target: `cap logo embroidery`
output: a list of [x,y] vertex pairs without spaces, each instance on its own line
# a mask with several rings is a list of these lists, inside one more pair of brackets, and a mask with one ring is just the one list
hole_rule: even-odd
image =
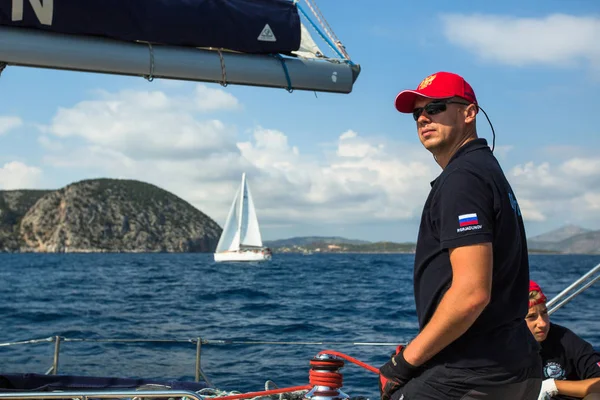
[[417,90],[421,90],[425,88],[431,84],[436,77],[436,74],[432,75],[431,75],[424,79],[419,85],[417,89]]

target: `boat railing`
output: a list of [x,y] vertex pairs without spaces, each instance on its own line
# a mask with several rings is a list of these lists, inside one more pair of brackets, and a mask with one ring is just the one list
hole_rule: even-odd
[[197,393],[191,391],[171,390],[127,390],[125,391],[68,391],[46,392],[26,392],[0,393],[0,399],[22,400],[33,399],[78,399],[82,400],[97,399],[113,399],[126,398],[142,400],[142,399],[155,398],[153,399],[164,398],[170,399],[177,398],[184,398],[196,400],[204,400],[204,397]]
[[61,343],[74,342],[84,342],[107,343],[121,344],[158,343],[163,344],[167,343],[176,344],[195,344],[196,348],[195,371],[195,381],[199,383],[201,377],[209,386],[213,386],[201,367],[202,345],[278,345],[287,346],[291,345],[296,346],[304,345],[313,346],[317,345],[322,346],[380,346],[395,347],[399,343],[385,342],[346,342],[324,341],[250,341],[230,340],[197,338],[181,339],[155,339],[133,338],[129,339],[111,338],[69,338],[61,336],[54,336],[50,337],[20,341],[0,343],[0,347],[46,343],[54,343],[54,349],[52,366],[44,373],[47,375],[58,375]]
[[598,264],[566,288],[552,299],[547,302],[548,313],[552,314],[591,286],[600,279],[600,264]]

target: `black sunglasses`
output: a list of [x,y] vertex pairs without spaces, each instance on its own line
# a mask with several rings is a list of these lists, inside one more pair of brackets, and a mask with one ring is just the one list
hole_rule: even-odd
[[424,110],[429,115],[433,115],[441,113],[447,110],[447,104],[455,104],[470,105],[471,103],[457,101],[449,99],[447,100],[439,100],[433,101],[422,107],[415,108],[412,113],[415,121],[417,122]]

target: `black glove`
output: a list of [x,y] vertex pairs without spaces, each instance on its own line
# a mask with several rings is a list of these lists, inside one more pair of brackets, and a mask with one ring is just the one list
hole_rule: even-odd
[[380,367],[379,386],[381,396],[381,400],[389,400],[392,394],[405,385],[417,374],[419,368],[410,364],[404,359],[403,352],[403,346],[398,346],[396,354],[387,363]]

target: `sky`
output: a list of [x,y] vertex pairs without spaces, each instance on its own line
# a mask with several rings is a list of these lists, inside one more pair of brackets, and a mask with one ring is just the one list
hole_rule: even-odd
[[[412,116],[398,113],[392,104],[399,90],[416,88],[423,78],[440,70],[461,74],[473,87],[496,132],[496,155],[517,197],[529,237],[572,223],[588,229],[600,229],[600,96],[600,2],[593,0],[502,1],[498,2],[432,0],[428,2],[316,0],[324,16],[362,71],[351,94],[329,94],[276,89],[156,79],[151,83],[142,78],[8,66],[0,77],[0,189],[57,189],[77,181],[102,177],[142,180],[172,192],[223,225],[243,172],[247,175],[264,239],[270,240],[300,236],[336,236],[374,241],[415,242],[422,208],[433,180],[442,171],[419,142]],[[489,124],[481,115],[477,124],[479,136],[492,140]]]

